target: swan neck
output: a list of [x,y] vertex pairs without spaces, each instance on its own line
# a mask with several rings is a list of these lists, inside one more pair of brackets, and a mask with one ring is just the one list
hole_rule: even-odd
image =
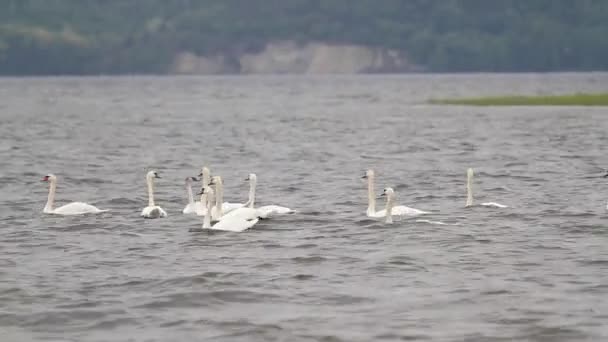
[[203,200],[203,196],[205,196],[205,203],[207,210],[204,217],[203,222],[203,228],[211,228],[211,220],[213,201],[213,196],[204,195],[202,196],[201,197],[201,201]]
[[55,193],[56,191],[56,180],[51,180],[49,186],[49,191],[47,199],[47,202],[43,211],[45,212],[49,212],[53,211]]
[[216,213],[218,220],[222,215],[223,217],[223,185],[221,181],[218,181],[217,185],[216,186],[216,197],[215,199]]
[[256,186],[256,182],[255,180],[251,180],[250,183],[250,187],[248,199],[248,206],[253,209],[255,204],[255,198]]
[[151,207],[155,206],[154,197],[154,186],[153,179],[151,178],[147,178],[148,194],[148,206]]
[[367,211],[368,215],[373,215],[376,211],[375,191],[374,186],[374,176],[370,175],[368,178],[368,207]]
[[394,203],[394,199],[392,195],[387,196],[386,209],[385,223],[393,223],[392,216],[392,211]]
[[467,191],[467,196],[466,205],[464,206],[468,207],[473,205],[472,180],[473,176],[470,171],[467,175],[467,183],[466,187]]
[[204,168],[202,172],[202,176],[201,180],[202,182],[202,186],[203,188],[209,185],[210,181],[210,175],[208,169]]
[[194,203],[194,198],[192,188],[190,183],[187,183],[186,186],[188,197],[188,204],[193,205]]

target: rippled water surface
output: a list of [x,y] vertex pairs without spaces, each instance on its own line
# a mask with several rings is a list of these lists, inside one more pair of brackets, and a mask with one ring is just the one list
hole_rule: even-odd
[[[601,167],[607,166],[608,108],[560,107],[485,108],[425,105],[428,98],[498,94],[541,94],[608,90],[608,74],[460,75],[321,77],[161,77],[0,79],[0,330],[3,341],[263,341],[366,341],[379,340],[478,341],[604,341],[608,339],[608,191]],[[244,179],[250,171],[258,174],[258,204],[279,204],[299,210],[297,214],[269,219],[242,233],[198,232],[203,220],[180,213],[186,203],[184,177],[197,174],[203,164],[224,178],[227,200],[245,202],[248,188]],[[360,178],[367,167],[376,169],[376,192],[387,186],[395,187],[398,202],[433,212],[421,221],[410,218],[388,225],[366,218],[366,185]],[[98,216],[63,217],[43,215],[47,186],[39,181],[47,172],[59,175],[57,202],[84,201],[112,211]],[[164,177],[156,183],[157,202],[169,212],[168,219],[144,220],[138,215],[147,202],[144,175],[152,167]],[[476,168],[476,200],[502,202],[508,209],[465,208],[465,173],[468,166]]]

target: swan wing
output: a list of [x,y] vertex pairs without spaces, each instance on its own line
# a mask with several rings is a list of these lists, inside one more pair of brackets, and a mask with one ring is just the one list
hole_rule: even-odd
[[157,206],[148,206],[143,209],[141,215],[142,217],[147,218],[155,219],[156,218],[163,218],[167,216],[167,214],[161,207]]
[[392,215],[401,216],[416,216],[426,214],[430,213],[428,212],[417,209],[401,205],[392,208]]
[[479,205],[489,207],[502,208],[508,208],[508,206],[499,203],[493,202],[486,202]]
[[238,209],[236,209],[226,214],[219,218],[220,222],[226,219],[230,219],[237,218],[242,220],[246,220],[250,219],[259,218],[260,216],[257,209],[250,208],[246,207],[242,207]]
[[253,218],[248,218],[248,219],[236,216],[223,219],[216,223],[211,229],[216,230],[228,231],[237,232],[241,232],[250,228],[254,226],[259,220],[257,217]]
[[268,206],[264,206],[257,208],[258,212],[261,217],[266,217],[277,214],[279,215],[288,214],[294,213],[295,211],[289,208],[281,206],[275,205],[266,205]]
[[54,214],[61,215],[78,215],[90,213],[100,213],[109,211],[107,210],[101,210],[94,206],[81,202],[73,202],[55,209],[51,212]]

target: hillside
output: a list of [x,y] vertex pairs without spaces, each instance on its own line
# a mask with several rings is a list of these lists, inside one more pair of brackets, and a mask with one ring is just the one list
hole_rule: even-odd
[[608,1],[602,0],[407,0],[169,0],[0,0],[0,74],[29,75],[33,74],[166,73],[171,71],[178,55],[185,52],[198,56],[220,56],[224,65],[234,72],[242,72],[241,55],[261,53],[269,43],[288,41],[297,44],[317,43],[362,46],[399,51],[407,56],[408,61],[424,70],[437,72],[492,71],[608,70]]

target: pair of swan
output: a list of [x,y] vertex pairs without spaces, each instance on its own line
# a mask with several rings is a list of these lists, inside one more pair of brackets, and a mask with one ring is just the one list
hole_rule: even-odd
[[57,183],[57,177],[52,174],[48,174],[41,180],[49,183],[49,192],[46,204],[42,212],[46,214],[67,215],[79,215],[91,213],[95,214],[110,211],[108,210],[101,210],[94,206],[81,202],[73,202],[57,208],[54,208],[54,202]]
[[[368,181],[368,207],[366,213],[367,217],[380,218],[385,218],[385,223],[392,223],[392,216],[416,216],[424,214],[428,214],[428,212],[405,206],[394,206],[395,191],[391,188],[385,188],[381,196],[387,197],[386,208],[380,211],[376,211],[374,185],[375,173],[370,168],[362,178],[367,179]],[[467,198],[465,207],[469,207],[473,206],[473,182],[474,172],[472,168],[467,169]],[[496,202],[485,202],[480,204],[481,206],[499,208],[507,208],[507,206]]]
[[[376,211],[376,197],[374,189],[375,172],[370,168],[362,178],[367,179],[368,185],[368,207],[366,213],[368,217],[377,218],[383,218],[394,215],[397,216],[416,216],[430,213],[425,211],[401,205],[394,206],[392,202],[390,204],[390,213],[389,210],[389,200],[395,198],[394,190],[391,188],[386,188],[382,195],[387,197],[386,207],[384,210]],[[386,191],[389,190],[390,196]]]
[[[239,232],[243,231],[252,227],[261,219],[267,218],[275,214],[287,214],[295,212],[286,207],[275,205],[269,205],[255,208],[255,193],[257,182],[257,176],[252,173],[246,178],[250,185],[248,201],[244,204],[236,203],[223,202],[223,185],[221,177],[217,176],[212,179],[212,185],[215,185],[215,192],[210,186],[204,187],[201,191],[201,196],[207,194],[207,213],[204,218],[203,229],[209,229]],[[211,221],[218,221],[212,226]],[[215,207],[213,204],[215,198]]]

